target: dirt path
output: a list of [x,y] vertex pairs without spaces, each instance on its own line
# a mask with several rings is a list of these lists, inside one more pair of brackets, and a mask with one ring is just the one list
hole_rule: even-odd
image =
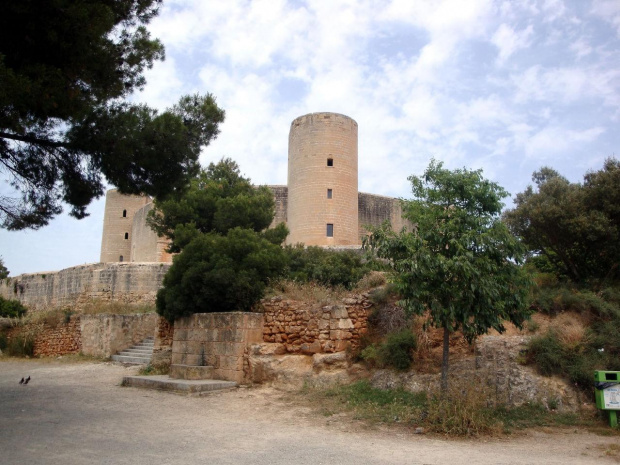
[[[550,433],[538,432],[511,439],[480,441],[449,441],[391,431],[386,429],[370,430],[355,422],[321,417],[308,409],[291,403],[287,396],[274,389],[242,389],[196,398],[119,386],[122,376],[136,370],[107,363],[66,364],[34,361],[0,361],[0,462],[4,464],[78,464],[91,463],[114,464],[337,464],[341,465],[380,464],[605,464],[618,463],[617,459],[604,453],[619,446],[617,437],[596,436],[585,432],[567,431]],[[27,374],[33,378],[28,386],[19,386],[18,380]]]

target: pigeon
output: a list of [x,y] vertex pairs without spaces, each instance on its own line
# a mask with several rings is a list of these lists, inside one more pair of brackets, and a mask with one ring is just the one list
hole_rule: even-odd
[[22,377],[19,383],[19,384],[23,384],[24,382],[24,378]]
[[25,380],[24,383],[24,385],[28,384],[28,383],[30,380],[31,379],[29,375]]

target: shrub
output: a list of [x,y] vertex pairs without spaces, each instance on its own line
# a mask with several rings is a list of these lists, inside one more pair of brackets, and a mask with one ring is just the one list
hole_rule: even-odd
[[11,356],[22,357],[26,356],[31,357],[34,355],[34,338],[30,335],[24,334],[20,334],[14,336],[9,339],[6,349],[7,354]]
[[287,268],[286,275],[288,279],[301,282],[316,282],[323,285],[334,286],[342,286],[350,290],[355,285],[370,271],[385,268],[378,261],[366,261],[360,253],[352,250],[337,251],[326,249],[316,246],[305,247],[298,245],[285,247],[284,251],[287,261]]
[[22,316],[26,313],[27,309],[17,300],[7,300],[0,296],[0,317],[5,317],[18,318]]
[[261,237],[259,233],[248,229],[233,228],[224,236],[213,234],[202,234],[191,241],[175,259],[163,282],[163,288],[158,291],[156,303],[158,313],[170,321],[196,313],[209,312],[248,311],[263,297],[268,280],[281,274],[284,267],[284,258],[281,247]]
[[416,347],[416,339],[414,334],[409,330],[404,330],[397,333],[390,334],[381,346],[379,350],[379,357],[384,366],[390,366],[400,370],[404,370],[408,369],[413,361],[413,351]]
[[565,374],[567,366],[564,352],[564,348],[556,332],[550,331],[544,335],[535,337],[530,340],[528,347],[528,362],[532,362],[536,364],[537,369],[539,373],[545,376],[550,376],[558,374]]

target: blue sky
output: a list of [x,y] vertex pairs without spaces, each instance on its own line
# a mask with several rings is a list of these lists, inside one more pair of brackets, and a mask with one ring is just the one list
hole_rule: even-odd
[[[228,114],[219,136],[200,156],[204,165],[228,155],[239,163],[243,172],[258,184],[287,184],[287,149],[289,125],[294,118],[311,112],[328,111],[349,115],[359,123],[359,190],[406,199],[410,194],[407,175],[421,174],[433,156],[450,168],[483,168],[485,176],[497,182],[514,195],[528,186],[533,171],[547,164],[575,182],[589,169],[600,169],[605,158],[620,155],[620,0],[427,0],[328,0],[296,1],[274,0],[164,0],[164,8],[148,29],[166,45],[166,61],[155,65],[147,74],[148,85],[132,99],[163,109],[175,103],[182,94],[211,92]],[[91,204],[89,218],[78,221],[62,215],[40,231],[10,232],[0,230],[0,254],[12,274],[53,270],[99,261],[103,200]]]

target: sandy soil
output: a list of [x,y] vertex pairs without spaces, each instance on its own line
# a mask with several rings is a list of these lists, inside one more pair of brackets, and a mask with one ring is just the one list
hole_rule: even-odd
[[[386,428],[370,429],[345,417],[322,417],[315,412],[292,401],[291,396],[271,388],[243,388],[202,397],[191,397],[119,386],[122,376],[135,373],[136,369],[108,363],[90,363],[70,364],[55,362],[0,360],[0,462],[4,464],[82,464],[86,463],[117,464],[178,464],[392,464],[617,464],[620,445],[617,436],[608,437],[577,430],[537,431],[507,439],[473,440],[444,440]],[[28,386],[19,386],[20,377],[30,375],[32,379]]]

